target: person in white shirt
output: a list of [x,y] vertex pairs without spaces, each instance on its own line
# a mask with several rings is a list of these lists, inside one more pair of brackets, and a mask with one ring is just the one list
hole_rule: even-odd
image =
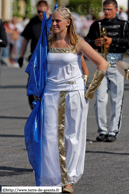
[[128,21],[128,15],[127,15],[125,11],[124,13],[124,8],[125,7],[121,6],[119,12],[119,17],[118,15],[119,19]]

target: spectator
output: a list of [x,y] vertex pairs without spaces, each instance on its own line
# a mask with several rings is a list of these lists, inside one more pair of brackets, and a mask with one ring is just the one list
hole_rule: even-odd
[[124,7],[122,6],[120,6],[119,13],[118,18],[119,16],[119,19],[128,21],[128,16],[126,12],[124,11]]
[[15,65],[19,67],[18,63],[16,63],[17,61],[17,57],[19,56],[21,48],[22,43],[22,39],[21,34],[24,28],[23,27],[21,23],[19,22],[17,17],[13,17],[12,23],[9,24],[9,27],[13,32],[11,37],[9,50],[10,52],[9,51],[10,55],[10,63],[12,63],[14,65],[15,62]]
[[10,66],[10,63],[8,58],[9,56],[9,47],[10,39],[12,32],[12,31],[9,27],[10,21],[6,21],[5,23],[4,21],[4,26],[7,38],[8,42],[8,45],[2,49],[2,61],[1,59],[2,64]]
[[[18,60],[19,65],[21,68],[23,64],[23,60],[25,52],[27,48],[27,46],[29,42],[30,41],[31,41],[30,48],[31,55],[29,56],[29,60],[30,59],[34,51],[39,39],[41,31],[41,28],[43,16],[43,11],[47,11],[46,12],[47,15],[48,21],[50,17],[48,3],[45,1],[38,1],[37,6],[36,4],[37,10],[37,15],[30,20],[30,21],[25,28],[21,35],[23,36],[23,40],[20,54],[20,58]],[[33,96],[30,96],[28,97],[30,106],[32,109],[32,103],[34,99]]]
[[4,27],[2,20],[0,18],[0,47],[6,47],[7,45],[7,38]]
[[7,45],[7,38],[4,27],[2,20],[0,18],[0,49],[2,47],[6,47]]

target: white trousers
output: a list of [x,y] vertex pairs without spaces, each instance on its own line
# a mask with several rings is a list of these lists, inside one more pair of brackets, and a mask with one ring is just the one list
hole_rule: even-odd
[[[119,132],[121,127],[122,111],[123,100],[124,86],[124,78],[118,71],[116,67],[116,62],[114,65],[114,63],[109,67],[108,68],[106,74],[99,87],[96,92],[96,98],[95,107],[94,105],[96,117],[98,128],[98,133],[103,134],[117,135]],[[108,131],[107,120],[107,111],[106,109],[108,101],[108,94],[110,88],[110,95],[111,105],[110,114],[109,129]]]
[[[59,132],[59,117],[63,114],[62,111],[59,114],[59,106],[60,92],[56,92],[46,91],[44,99],[44,126],[43,135],[42,156],[41,180],[41,186],[61,186],[67,184],[76,183],[81,177],[83,173],[84,169],[84,164],[86,144],[86,132],[87,122],[88,104],[88,100],[85,99],[84,94],[84,90],[79,91],[66,92],[66,94],[64,123],[64,129],[62,128]],[[60,152],[60,148],[63,146],[60,146],[59,142],[64,142],[65,150],[65,155],[61,156],[64,161],[66,158],[66,169],[64,163],[62,164],[59,157],[61,153]],[[67,172],[68,182],[64,183],[62,181],[62,177],[64,177],[66,173],[62,173],[62,166],[63,164],[63,172]],[[60,135],[64,134],[63,140],[60,139]]]

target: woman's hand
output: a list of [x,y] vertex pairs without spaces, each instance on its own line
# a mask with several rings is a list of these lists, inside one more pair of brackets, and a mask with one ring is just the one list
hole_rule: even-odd
[[41,103],[41,99],[36,96],[33,95],[33,96],[35,100],[38,99]]
[[95,92],[101,83],[101,82],[103,79],[105,75],[106,69],[107,71],[108,64],[106,60],[99,54],[87,43],[83,40],[80,40],[76,48],[76,50],[78,53],[82,53],[97,66],[97,70],[94,75],[93,80],[92,79],[91,83],[88,88],[85,94],[85,97],[89,99],[92,99],[95,93]]

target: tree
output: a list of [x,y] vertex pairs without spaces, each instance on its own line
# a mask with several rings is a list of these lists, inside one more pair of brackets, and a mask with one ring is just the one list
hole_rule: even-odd
[[98,19],[99,15],[99,12],[102,11],[102,0],[70,0],[68,6],[68,7],[71,11],[76,12],[81,15],[86,15],[91,14],[97,17]]
[[26,5],[25,10],[25,11],[24,15],[21,15],[20,11],[21,9],[20,4],[20,0],[15,0],[13,3],[13,16],[20,17],[22,17],[27,16],[25,17],[30,18],[34,15],[31,13],[31,0],[24,0]]
[[25,14],[27,18],[31,18],[32,17],[31,10],[31,0],[25,0],[26,4],[26,14]]
[[20,3],[19,5],[20,1],[21,0],[15,0],[13,3],[13,16],[20,17],[21,16],[20,13]]

